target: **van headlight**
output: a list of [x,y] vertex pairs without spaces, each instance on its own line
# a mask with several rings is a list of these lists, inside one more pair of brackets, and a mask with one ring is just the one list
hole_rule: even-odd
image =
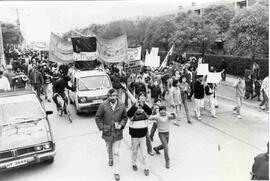
[[40,151],[44,148],[43,147],[42,145],[38,145],[34,147],[35,151]]
[[85,97],[81,97],[78,99],[80,103],[85,103],[87,100],[87,98]]
[[44,150],[45,149],[50,149],[51,147],[51,143],[49,142],[45,143],[43,145]]

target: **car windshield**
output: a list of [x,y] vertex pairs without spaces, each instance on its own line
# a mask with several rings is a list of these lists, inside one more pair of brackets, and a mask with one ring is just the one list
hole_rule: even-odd
[[0,125],[3,124],[7,124],[11,123],[18,122],[33,120],[38,120],[44,116],[42,109],[39,104],[38,101],[30,100],[26,100],[28,101],[22,101],[6,103],[1,103],[0,106]]
[[111,85],[108,76],[104,75],[100,75],[102,76],[95,76],[83,77],[79,79],[79,84],[78,88],[80,91],[89,90],[94,90],[98,89],[109,88]]

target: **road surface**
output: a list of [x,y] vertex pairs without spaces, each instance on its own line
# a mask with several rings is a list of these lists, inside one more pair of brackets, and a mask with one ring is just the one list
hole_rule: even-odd
[[[217,119],[211,118],[209,112],[204,112],[202,118],[202,122],[196,121],[192,116],[193,122],[192,126],[187,123],[182,109],[183,118],[180,123],[180,128],[172,125],[170,131],[170,139],[169,148],[171,163],[171,167],[168,171],[165,167],[163,151],[161,155],[149,156],[150,160],[150,174],[148,177],[144,176],[141,163],[138,164],[139,169],[136,173],[132,170],[131,161],[130,138],[127,127],[124,129],[124,138],[121,144],[121,151],[120,156],[121,162],[121,180],[133,181],[137,180],[146,181],[169,181],[173,180],[194,181],[218,181],[241,180],[246,181],[250,179],[249,173],[253,162],[253,158],[258,154],[266,151],[266,144],[268,140],[268,115],[264,112],[260,112],[257,109],[245,107],[242,113],[243,119],[238,119],[231,113],[235,103],[223,100],[219,104],[217,111]],[[69,123],[66,117],[59,117],[56,113],[54,104],[45,102],[45,106],[47,110],[54,110],[54,114],[50,115],[50,119],[56,144],[57,153],[54,163],[50,165],[46,164],[35,165],[6,172],[0,174],[0,180],[7,181],[74,181],[102,181],[110,181],[114,180],[112,168],[107,165],[107,154],[104,141],[101,138],[101,134],[98,130],[94,120],[94,114],[86,114],[77,116],[73,106],[71,106],[73,119],[73,123]],[[154,138],[153,147],[160,144],[157,133]],[[193,115],[193,103],[189,103],[191,115]]]

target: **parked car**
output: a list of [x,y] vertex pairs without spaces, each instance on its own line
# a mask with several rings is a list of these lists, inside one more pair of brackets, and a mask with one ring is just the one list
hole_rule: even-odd
[[112,88],[112,84],[110,79],[108,75],[103,71],[95,70],[90,70],[86,71],[75,71],[71,76],[71,82],[72,86],[76,89],[74,92],[70,91],[68,91],[69,99],[70,99],[70,103],[75,105],[75,107],[77,114],[84,112],[97,111],[98,107],[103,101],[107,99],[107,93],[110,88]]
[[48,114],[52,114],[52,111],[45,111],[35,93],[31,91],[16,91],[12,92],[2,93],[0,95],[0,171],[3,171],[31,164],[43,162],[54,163],[54,157],[56,153],[55,148],[55,143],[52,134],[50,124],[48,120]]

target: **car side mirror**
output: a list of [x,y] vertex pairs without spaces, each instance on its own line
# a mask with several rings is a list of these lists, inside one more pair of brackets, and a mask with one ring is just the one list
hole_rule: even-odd
[[53,113],[53,111],[46,111],[46,115],[54,114]]

